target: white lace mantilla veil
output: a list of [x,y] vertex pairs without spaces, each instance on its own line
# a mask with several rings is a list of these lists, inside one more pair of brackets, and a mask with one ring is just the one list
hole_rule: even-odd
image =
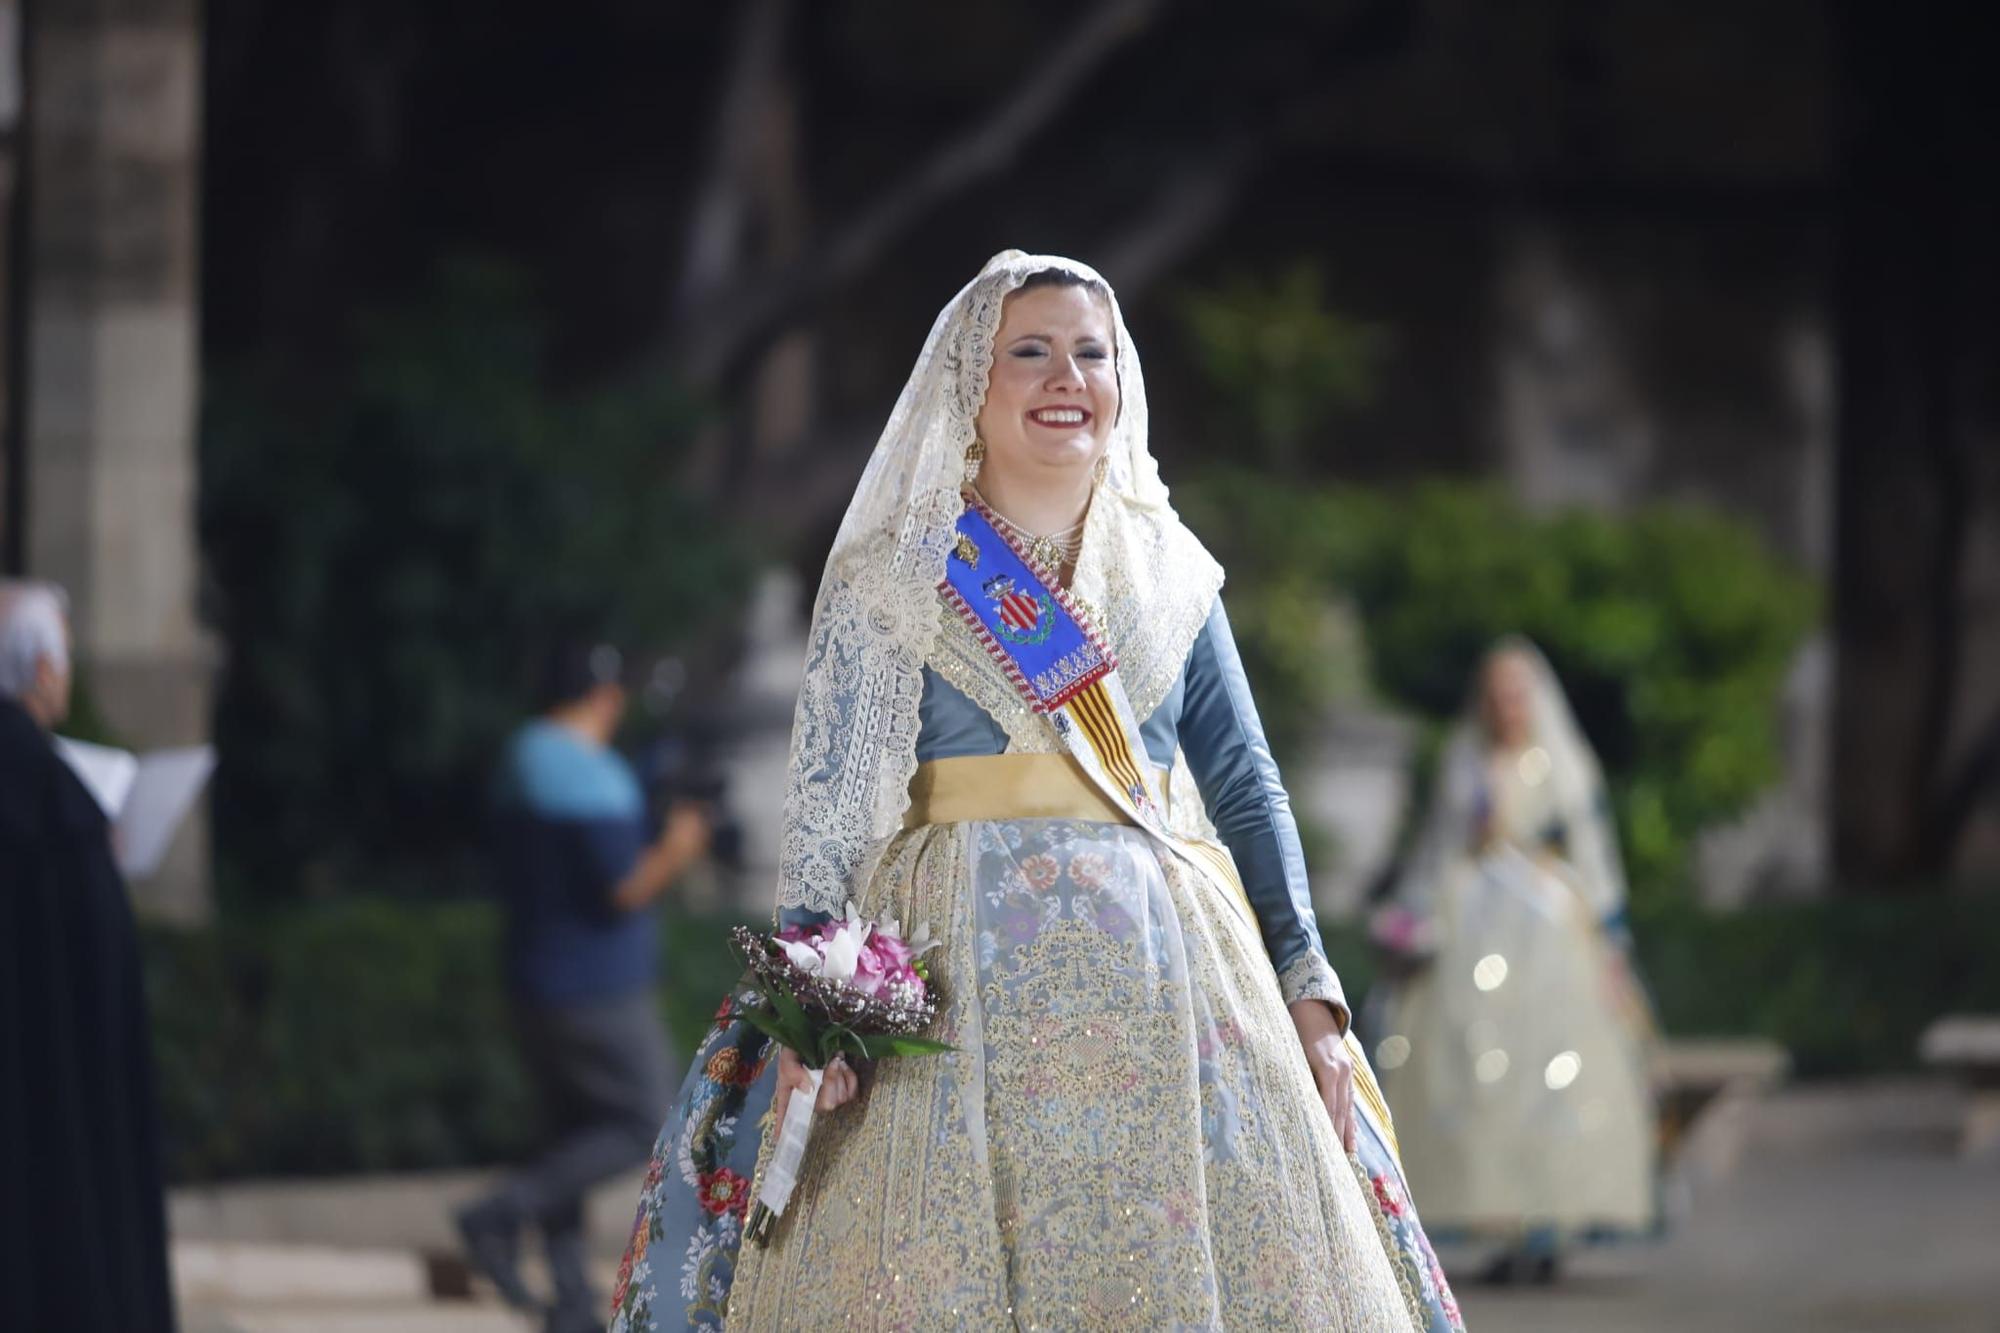
[[1484,783],[1487,743],[1480,698],[1487,664],[1500,655],[1517,655],[1529,664],[1531,679],[1531,744],[1542,748],[1549,757],[1548,779],[1558,808],[1573,817],[1569,822],[1567,860],[1580,877],[1592,906],[1602,916],[1624,905],[1625,885],[1609,813],[1603,806],[1604,787],[1598,760],[1576,719],[1553,668],[1538,647],[1524,636],[1510,635],[1497,642],[1483,657],[1465,705],[1442,750],[1431,805],[1417,845],[1391,897],[1418,910],[1429,911],[1434,890],[1450,861],[1470,848],[1477,795]]
[[964,458],[984,398],[1004,299],[1036,272],[1074,272],[1101,291],[1111,308],[1121,406],[1089,513],[1071,590],[1111,643],[1136,715],[1145,719],[1169,693],[1222,585],[1222,569],[1177,518],[1148,447],[1148,412],[1139,360],[1111,289],[1095,271],[1070,259],[1008,250],[996,256],[939,314],[854,493],[831,550],[813,611],[804,678],[795,716],[784,806],[777,906],[838,913],[863,884],[902,823],[915,768],[924,667],[929,664],[1004,726],[1013,750],[1057,750],[1061,745],[1047,719],[1031,713],[937,596],[951,531],[961,511]]

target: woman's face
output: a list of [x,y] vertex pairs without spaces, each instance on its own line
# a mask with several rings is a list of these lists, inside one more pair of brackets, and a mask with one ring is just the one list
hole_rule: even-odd
[[1090,469],[1102,453],[1119,410],[1120,396],[1114,365],[1114,343],[1107,304],[1092,287],[1044,286],[1016,292],[1005,299],[986,396],[975,425],[987,448],[984,469],[1000,472],[1018,486]]
[[1490,737],[1498,746],[1516,749],[1532,740],[1533,730],[1532,712],[1534,679],[1530,664],[1518,653],[1504,652],[1491,659],[1485,669],[1482,693],[1482,710]]

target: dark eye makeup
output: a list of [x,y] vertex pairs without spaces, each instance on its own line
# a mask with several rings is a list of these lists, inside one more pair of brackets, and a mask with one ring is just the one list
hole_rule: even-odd
[[[1019,359],[1026,359],[1044,356],[1050,351],[1049,344],[1044,340],[1032,339],[1020,342],[1009,349],[1009,355]],[[1093,343],[1080,347],[1076,354],[1079,358],[1100,361],[1109,359],[1108,349]]]

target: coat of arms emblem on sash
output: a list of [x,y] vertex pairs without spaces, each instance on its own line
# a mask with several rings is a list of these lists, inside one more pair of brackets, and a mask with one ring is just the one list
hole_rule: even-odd
[[1021,591],[1010,576],[1000,573],[981,584],[983,593],[993,604],[999,620],[994,629],[1001,638],[1016,644],[1039,644],[1047,639],[1053,627],[1052,606],[1046,593]]

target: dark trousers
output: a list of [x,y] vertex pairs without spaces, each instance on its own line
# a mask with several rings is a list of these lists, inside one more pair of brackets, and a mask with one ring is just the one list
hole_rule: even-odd
[[550,1135],[542,1153],[511,1176],[490,1202],[535,1225],[543,1232],[559,1309],[594,1306],[585,1275],[584,1201],[592,1186],[647,1161],[675,1090],[674,1057],[651,990],[561,1007],[517,1003],[515,1021],[529,1075],[542,1095]]

